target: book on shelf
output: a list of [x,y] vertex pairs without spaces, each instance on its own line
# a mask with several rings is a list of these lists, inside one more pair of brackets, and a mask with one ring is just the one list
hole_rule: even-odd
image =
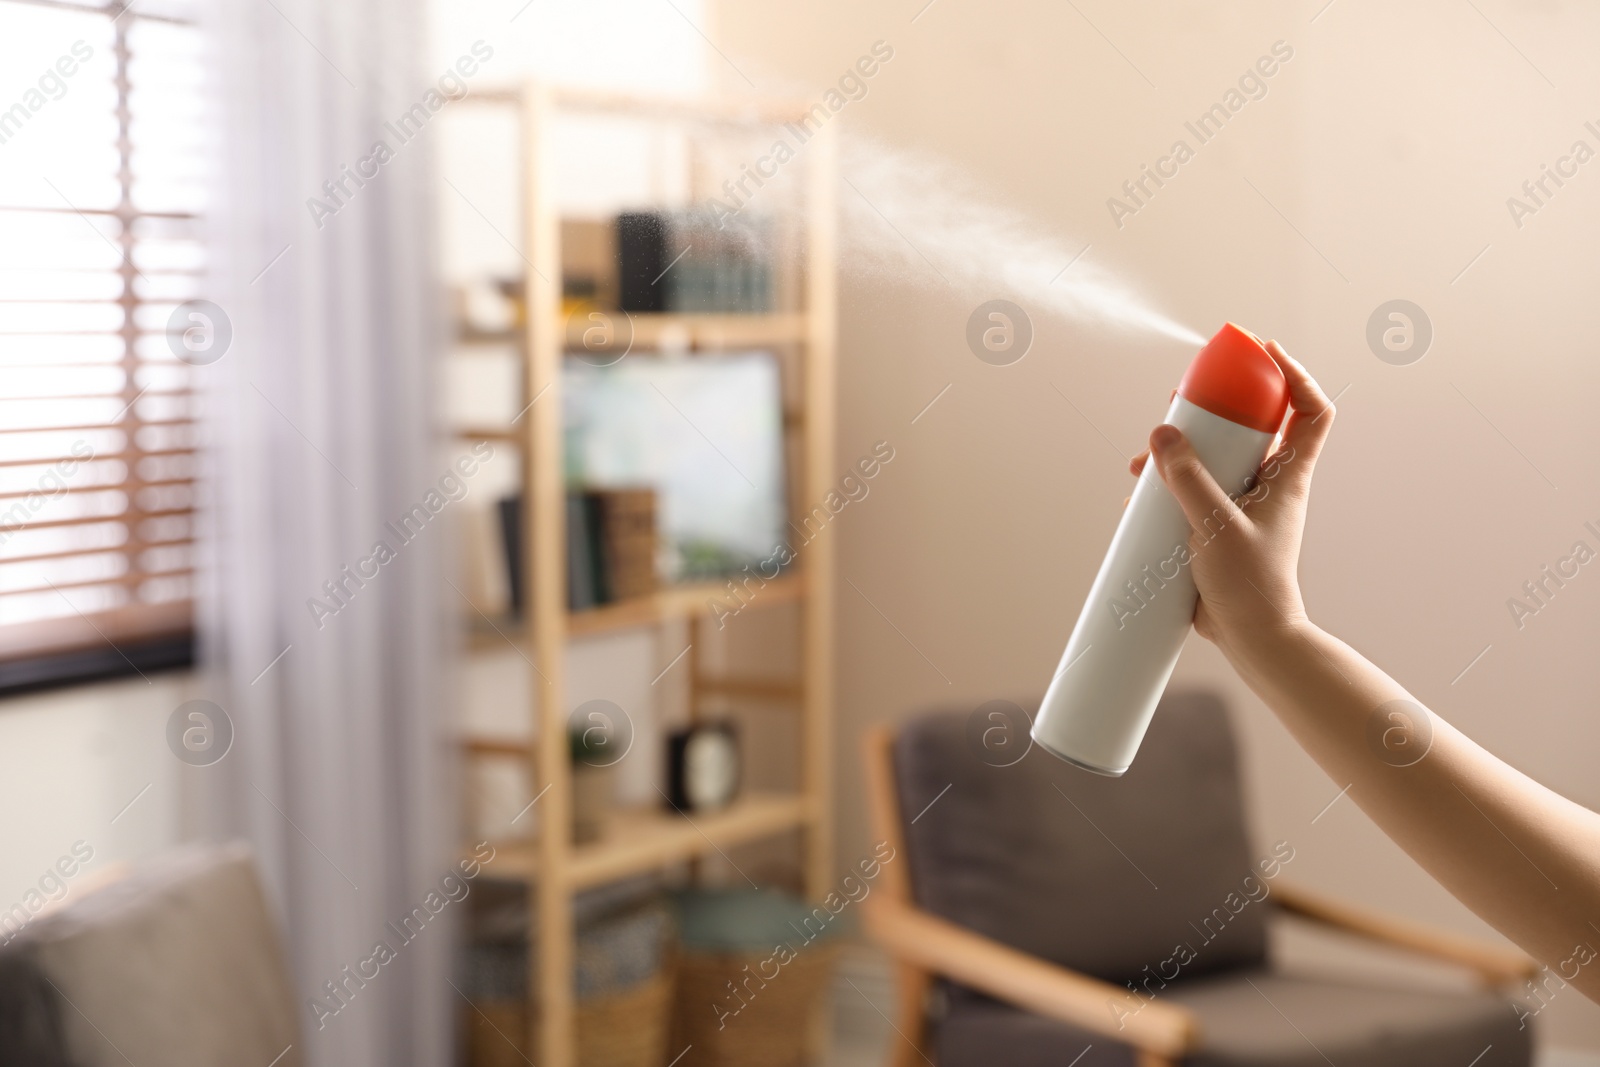
[[521,617],[524,609],[524,596],[522,534],[522,498],[519,493],[502,498],[497,504],[500,522],[502,559],[507,581],[510,612],[513,616]]
[[[613,602],[650,595],[657,587],[656,558],[656,494],[652,488],[626,488],[622,489],[572,489],[565,496],[566,579],[568,611],[582,611]],[[503,554],[511,611],[520,616],[525,603],[522,497],[518,493],[499,501]]]
[[667,297],[668,287],[658,284],[669,266],[667,249],[668,229],[666,216],[651,212],[627,212],[619,215],[616,220],[619,286],[619,305],[622,310],[638,312],[660,312],[668,310]]
[[657,588],[656,556],[657,552],[656,495],[652,488],[594,490],[586,495],[595,503],[596,519],[593,527],[596,531],[605,589],[610,600],[624,600],[649,595]]
[[665,212],[624,212],[614,221],[615,279],[594,249],[604,247],[602,237],[575,224],[562,232],[588,239],[568,257],[575,273],[567,277],[581,281],[584,288],[597,294],[615,292],[619,309],[638,313],[733,314],[770,312],[775,305],[774,230],[771,218],[720,219],[708,211],[694,209]]

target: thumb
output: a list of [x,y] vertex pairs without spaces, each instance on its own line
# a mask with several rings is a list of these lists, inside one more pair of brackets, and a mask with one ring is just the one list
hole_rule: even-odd
[[1208,519],[1215,529],[1244,519],[1243,513],[1211,476],[1182,432],[1173,426],[1163,424],[1156,427],[1150,438],[1151,453],[1157,465],[1157,469],[1168,489],[1177,500],[1192,528],[1198,530],[1205,529]]

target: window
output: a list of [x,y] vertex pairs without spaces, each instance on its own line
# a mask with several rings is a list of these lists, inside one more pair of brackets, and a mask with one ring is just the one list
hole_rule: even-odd
[[192,626],[195,435],[192,357],[175,355],[169,321],[190,320],[182,303],[200,297],[204,253],[197,226],[203,188],[200,132],[201,70],[199,32],[170,0],[143,0],[104,7],[51,0],[0,0],[0,688],[187,662]]

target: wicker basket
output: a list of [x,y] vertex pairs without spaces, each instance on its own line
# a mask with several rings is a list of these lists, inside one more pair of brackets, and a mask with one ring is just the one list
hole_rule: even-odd
[[[762,962],[770,974],[772,953],[713,953],[679,950],[673,1014],[673,1049],[694,1045],[696,1067],[799,1067],[809,1060],[813,1021],[827,991],[837,952],[837,946],[824,942],[804,947],[768,981],[760,981]],[[742,1002],[728,989],[730,980],[746,991]],[[735,1007],[738,1014],[724,1014]]]
[[[664,972],[629,989],[579,1000],[577,1012],[578,1067],[662,1067],[666,1062],[667,1036],[672,988],[670,977]],[[538,1048],[528,1048],[527,1004],[519,1001],[480,1003],[466,1010],[470,1067],[525,1067],[529,1061],[537,1062]]]

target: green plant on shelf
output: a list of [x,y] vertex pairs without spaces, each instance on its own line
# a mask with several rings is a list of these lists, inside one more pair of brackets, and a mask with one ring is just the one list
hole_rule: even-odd
[[573,766],[603,768],[615,762],[619,745],[626,743],[619,739],[614,724],[596,724],[581,728],[574,725],[569,731],[569,745]]
[[718,580],[738,574],[746,565],[755,565],[759,560],[731,551],[725,546],[708,541],[684,540],[677,545],[679,570],[677,580],[682,581]]

